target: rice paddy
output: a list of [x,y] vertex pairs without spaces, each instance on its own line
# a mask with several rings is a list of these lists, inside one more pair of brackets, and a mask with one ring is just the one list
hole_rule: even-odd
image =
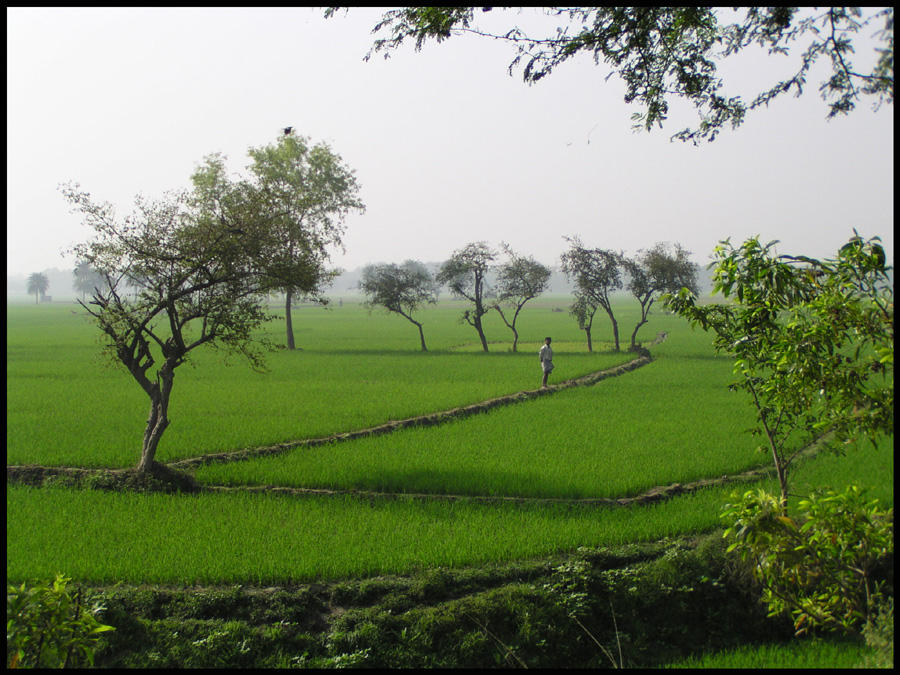
[[[591,386],[577,387],[435,426],[295,450],[278,457],[199,467],[195,477],[205,485],[329,488],[348,492],[329,496],[224,490],[194,495],[129,494],[9,486],[7,493],[7,575],[11,581],[63,572],[86,583],[279,584],[403,572],[420,567],[470,565],[563,553],[577,548],[655,539],[713,529],[732,485],[709,487],[646,506],[602,507],[549,501],[515,502],[508,497],[554,500],[631,497],[655,486],[730,475],[768,463],[744,430],[753,425],[752,411],[739,394],[729,392],[731,363],[714,355],[707,336],[664,314],[654,314],[641,338],[667,331],[669,339],[653,348],[653,363]],[[274,351],[265,375],[207,352],[177,372],[172,419],[157,459],[165,461],[346,432],[539,387],[537,348],[545,334],[553,335],[557,366],[550,383],[619,365],[635,355],[601,345],[591,355],[571,317],[558,310],[567,300],[548,298],[523,312],[520,351],[512,354],[505,326],[488,323],[491,353],[474,350],[474,331],[458,322],[459,304],[445,303],[427,311],[426,332],[430,352],[418,352],[417,335],[395,317],[367,313],[352,301],[333,311],[302,307],[295,316],[300,351]],[[135,464],[148,404],[124,370],[100,365],[94,329],[66,306],[8,307],[8,464],[122,468]],[[875,496],[892,505],[893,454],[889,438],[878,446],[852,449],[843,457],[821,457],[799,466],[795,478],[815,486],[855,480],[875,487]],[[623,303],[620,322],[626,327],[637,309]],[[280,322],[271,324],[271,338],[283,341]],[[389,498],[359,495],[353,491],[392,493]],[[452,495],[456,498],[424,499],[411,494]]]

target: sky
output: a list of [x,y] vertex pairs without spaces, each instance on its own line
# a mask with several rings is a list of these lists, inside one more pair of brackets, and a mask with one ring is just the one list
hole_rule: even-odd
[[[355,9],[326,20],[322,8],[7,8],[7,272],[8,276],[75,266],[66,250],[92,235],[57,187],[73,180],[96,199],[113,203],[120,218],[130,213],[137,193],[156,198],[168,190],[188,187],[190,174],[207,154],[224,152],[231,172],[245,174],[248,148],[275,143],[283,127],[291,126],[314,142],[326,142],[356,174],[367,211],[345,219],[344,252],[334,251],[332,265],[350,270],[372,262],[442,261],[469,242],[506,243],[516,252],[554,266],[574,235],[587,246],[634,253],[662,241],[681,244],[703,265],[719,240],[780,239],[779,253],[829,258],[854,234],[880,237],[893,258],[893,106],[885,104],[876,113],[866,100],[850,115],[828,121],[814,73],[803,96],[776,99],[768,108],[750,113],[744,125],[698,146],[669,139],[697,118],[687,104],[674,104],[663,129],[633,133],[631,115],[640,108],[623,102],[624,84],[587,56],[568,62],[534,86],[523,83],[520,71],[507,72],[516,50],[503,42],[466,34],[416,51],[410,43],[386,60],[378,54],[365,62],[382,9]],[[790,72],[790,58],[750,52],[720,68],[729,92],[749,98]],[[479,13],[480,24],[503,32],[514,24],[535,30],[548,28],[548,19],[535,10],[501,12]],[[872,51],[861,48],[856,58],[861,69]]]

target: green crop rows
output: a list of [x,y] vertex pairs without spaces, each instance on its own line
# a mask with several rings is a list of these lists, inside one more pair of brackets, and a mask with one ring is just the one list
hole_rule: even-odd
[[[716,528],[721,505],[736,485],[713,486],[650,505],[605,507],[573,503],[477,499],[510,497],[566,500],[633,497],[653,487],[731,475],[768,463],[745,430],[753,424],[752,412],[739,394],[728,392],[731,364],[714,356],[707,336],[660,312],[640,335],[645,341],[665,330],[669,338],[652,348],[654,362],[624,375],[440,424],[350,441],[296,449],[281,456],[199,467],[195,476],[204,485],[275,486],[337,490],[335,495],[227,490],[190,495],[132,494],[9,486],[7,494],[7,573],[10,580],[49,576],[60,570],[81,581],[176,584],[258,583],[274,584],[400,572],[435,565],[467,565],[548,555],[590,546],[656,539]],[[295,318],[299,350],[272,352],[269,373],[257,374],[241,363],[223,364],[213,351],[178,372],[171,419],[158,459],[165,462],[212,453],[325,436],[466,405],[540,386],[537,348],[544,335],[554,336],[557,383],[631,360],[632,354],[588,353],[573,320],[563,311],[569,299],[547,298],[522,313],[520,353],[509,352],[509,332],[497,322],[487,324],[491,354],[470,350],[475,331],[457,322],[459,304],[446,302],[424,313],[429,353],[419,353],[414,327],[395,317],[367,313],[353,301],[329,311],[303,307]],[[8,464],[121,468],[136,464],[147,408],[143,395],[123,370],[102,364],[94,329],[68,306],[8,306]],[[876,447],[862,443],[842,456],[821,456],[798,467],[797,484],[837,485],[853,479],[874,487],[873,495],[892,505],[893,454],[889,439]],[[624,303],[620,309],[622,330],[632,323],[636,308]],[[280,321],[269,327],[272,339],[283,342]],[[392,493],[391,497],[356,494],[352,491]],[[608,338],[606,322],[596,332]]]

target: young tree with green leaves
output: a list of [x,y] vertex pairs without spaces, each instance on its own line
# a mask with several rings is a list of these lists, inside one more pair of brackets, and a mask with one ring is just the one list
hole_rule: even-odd
[[422,351],[427,351],[422,323],[414,318],[412,314],[428,304],[436,304],[435,289],[436,283],[434,278],[422,262],[407,259],[402,265],[391,264],[369,265],[364,268],[358,286],[367,297],[365,305],[370,311],[376,307],[382,307],[387,311],[404,317],[418,328],[420,337]]
[[208,156],[192,177],[197,197],[205,207],[219,213],[228,206],[229,193],[240,194],[252,191],[269,214],[268,225],[273,235],[281,238],[284,248],[277,264],[286,270],[293,267],[315,274],[314,278],[306,277],[301,285],[280,285],[277,280],[280,275],[273,275],[270,280],[274,285],[266,290],[285,292],[286,343],[289,349],[295,348],[292,318],[292,305],[299,295],[312,298],[316,302],[327,303],[322,291],[339,273],[326,269],[330,246],[342,247],[343,221],[350,212],[364,210],[354,173],[328,145],[323,143],[312,145],[310,139],[293,132],[280,135],[274,144],[251,149],[247,152],[253,161],[248,167],[251,177],[233,182],[227,177],[224,157],[218,153]]
[[[313,254],[298,261],[285,246],[281,225],[285,216],[281,211],[273,211],[273,200],[264,187],[245,182],[233,184],[214,171],[200,171],[194,194],[175,193],[155,202],[138,197],[134,214],[122,221],[116,220],[112,204],[96,202],[76,184],[63,187],[63,194],[95,232],[95,238],[72,249],[78,259],[102,274],[103,284],[95,288],[88,303],[80,302],[105,335],[106,352],[113,361],[122,363],[150,399],[150,412],[144,434],[137,470],[142,477],[153,468],[160,441],[170,423],[168,410],[176,369],[189,360],[194,350],[205,345],[246,358],[254,369],[262,370],[261,342],[252,335],[269,317],[264,302],[266,290],[277,286],[313,290],[321,274],[321,258]],[[125,293],[126,284],[137,292]],[[313,235],[303,241],[316,242]]]
[[687,288],[694,296],[699,294],[698,279],[699,266],[688,259],[691,254],[676,243],[673,252],[669,244],[661,242],[646,250],[641,250],[635,258],[623,258],[623,265],[630,278],[625,287],[638,301],[641,307],[641,317],[631,335],[631,349],[636,349],[636,337],[640,328],[648,322],[651,307],[662,294],[679,292],[683,288]]
[[756,237],[735,248],[726,240],[715,249],[714,291],[731,300],[728,304],[697,305],[695,295],[687,289],[666,297],[666,306],[713,335],[716,351],[735,356],[735,372],[740,378],[737,386],[750,393],[759,424],[755,432],[763,436],[780,481],[782,503],[786,506],[789,493],[788,470],[800,449],[794,445],[798,431],[805,436],[833,431],[843,438],[893,432],[893,380],[888,375],[893,365],[893,288],[883,249],[877,237],[867,241],[856,235],[830,260],[775,254],[775,240],[763,246]]
[[[519,336],[516,325],[519,314],[526,303],[547,290],[552,272],[550,268],[537,262],[531,257],[519,256],[506,244],[500,245],[509,258],[497,268],[497,302],[493,306],[514,335],[513,352],[516,352]],[[504,306],[513,312],[511,320],[504,314]]]
[[591,302],[590,298],[576,290],[575,293],[575,299],[570,307],[569,314],[576,319],[579,329],[585,331],[586,335],[588,352],[592,353],[593,349],[592,334],[592,328],[594,317],[600,306]]
[[[636,103],[642,108],[632,116],[635,128],[649,130],[664,123],[672,99],[687,100],[699,114],[699,124],[675,134],[674,138],[696,142],[702,139],[713,140],[723,128],[740,126],[749,111],[766,106],[776,97],[792,92],[799,97],[814,66],[822,59],[830,62],[830,75],[818,87],[829,108],[829,117],[849,113],[866,96],[877,105],[893,102],[893,8],[805,8],[785,7],[751,8],[667,7],[642,6],[638,7],[592,7],[544,8],[542,12],[555,19],[556,28],[543,35],[530,35],[518,27],[514,16],[509,18],[509,27],[496,32],[478,27],[478,18],[488,12],[499,12],[513,8],[469,7],[406,7],[385,12],[372,33],[389,35],[377,38],[366,59],[381,51],[386,57],[410,39],[418,52],[429,39],[441,42],[455,35],[470,34],[510,43],[517,51],[508,71],[521,65],[524,82],[532,84],[546,77],[567,60],[583,53],[591,56],[597,65],[603,64],[626,84],[625,103]],[[770,55],[800,54],[799,61],[786,66],[794,71],[787,78],[771,82],[749,102],[728,93],[718,68],[731,57],[752,49],[766,49]],[[860,37],[874,34],[878,39],[872,66],[859,70],[853,63]],[[326,17],[332,16],[338,8],[328,8]]]
[[601,249],[588,249],[583,245],[578,237],[571,238],[565,237],[570,244],[570,250],[560,256],[562,269],[568,280],[575,285],[575,300],[571,312],[579,321],[579,326],[584,328],[586,316],[592,321],[597,308],[602,307],[609,317],[612,324],[615,351],[620,351],[618,325],[612,306],[611,293],[622,288],[622,278],[623,254]]
[[38,304],[39,298],[44,296],[49,288],[49,279],[42,273],[33,273],[26,279],[26,291],[29,295],[34,294],[35,296],[35,303]]
[[893,434],[893,286],[883,247],[877,237],[865,241],[857,232],[833,259],[819,260],[804,256],[776,255],[774,241],[762,246],[756,237],[735,248],[726,240],[715,250],[714,290],[732,301],[727,304],[697,305],[695,295],[686,289],[663,299],[669,308],[714,335],[715,350],[735,357],[734,373],[740,378],[736,386],[750,393],[759,426],[752,431],[764,438],[781,487],[777,497],[762,490],[733,496],[722,515],[728,524],[725,535],[734,540],[729,548],[752,562],[772,615],[792,614],[798,634],[815,626],[859,635],[859,626],[878,613],[883,592],[875,570],[893,564],[893,510],[883,511],[854,484],[841,491],[815,492],[798,502],[801,517],[792,517],[788,509],[790,467],[810,436],[832,432],[839,440]]
[[465,310],[461,320],[468,323],[477,331],[484,352],[489,352],[487,341],[483,330],[482,317],[491,309],[487,302],[494,293],[487,283],[486,276],[498,254],[484,242],[469,243],[451,255],[450,259],[443,263],[436,277],[437,283],[448,286],[455,297],[469,300],[473,306],[471,310]]

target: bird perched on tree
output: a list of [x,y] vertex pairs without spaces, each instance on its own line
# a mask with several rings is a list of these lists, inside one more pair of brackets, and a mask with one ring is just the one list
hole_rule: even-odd
[[290,135],[291,131],[292,133],[293,128],[292,126],[288,126],[283,129],[284,133],[284,135]]

